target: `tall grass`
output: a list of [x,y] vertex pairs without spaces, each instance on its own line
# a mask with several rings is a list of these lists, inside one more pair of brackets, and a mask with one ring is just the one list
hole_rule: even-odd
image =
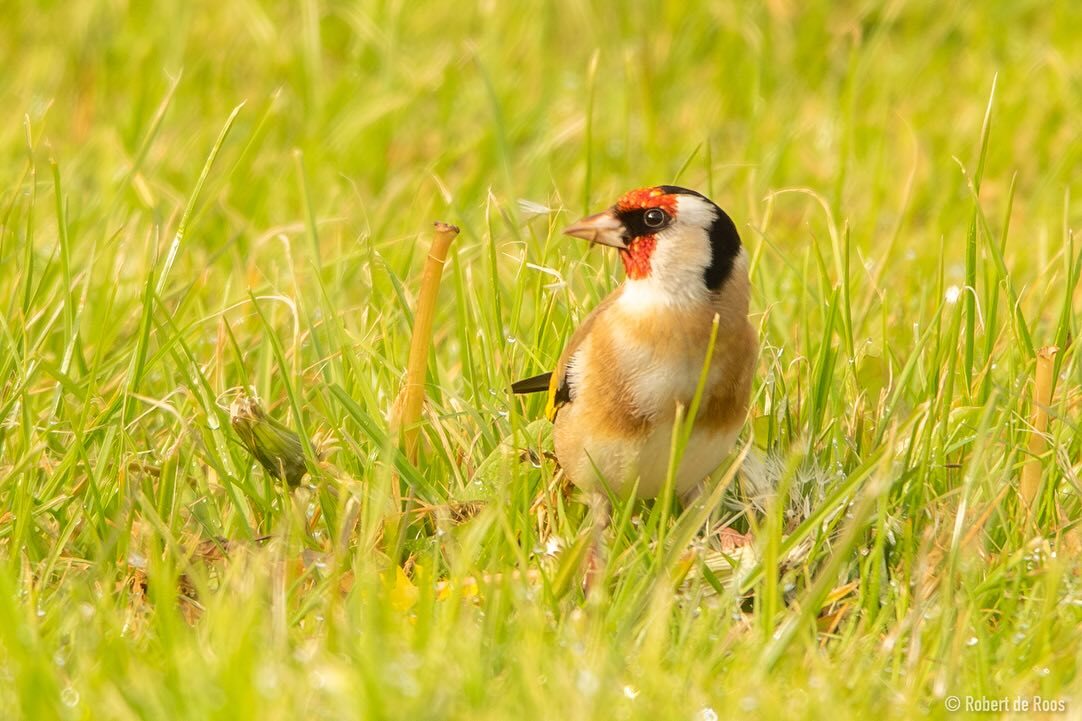
[[[1081,363],[1075,344],[1080,300],[1078,107],[1082,104],[1082,9],[1071,3],[710,4],[608,3],[135,3],[12,3],[0,32],[0,509],[0,713],[4,718],[759,718],[951,715],[948,698],[1043,697],[1079,714]],[[563,488],[538,436],[541,400],[511,398],[509,381],[551,367],[574,326],[620,278],[616,259],[559,235],[561,226],[634,186],[673,181],[707,191],[736,219],[752,260],[753,311],[763,344],[746,444],[777,471],[779,494],[748,504],[737,474],[718,509],[627,502],[614,507],[600,592],[585,599],[578,582],[590,532],[584,503]],[[404,376],[420,273],[434,219],[460,226],[440,291],[417,464],[396,448],[387,415]],[[249,386],[307,445],[308,485],[292,494],[253,462],[230,428],[226,398]],[[1032,443],[1037,352],[1056,345],[1044,443]],[[732,570],[716,550],[721,523],[753,533],[757,551]],[[382,537],[399,488],[412,500],[400,546]],[[1025,466],[1039,481],[1031,504],[1018,494]]]

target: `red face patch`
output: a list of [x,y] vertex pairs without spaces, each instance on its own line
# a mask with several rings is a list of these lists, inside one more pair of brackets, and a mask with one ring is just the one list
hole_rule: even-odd
[[629,279],[638,280],[645,278],[650,274],[651,266],[650,262],[651,256],[656,246],[656,237],[651,235],[634,238],[626,249],[620,249],[620,256],[625,268],[626,275]]
[[675,214],[678,197],[676,194],[668,194],[657,187],[649,187],[632,190],[626,193],[617,201],[615,206],[618,211],[623,211],[656,207],[663,209],[671,215]]

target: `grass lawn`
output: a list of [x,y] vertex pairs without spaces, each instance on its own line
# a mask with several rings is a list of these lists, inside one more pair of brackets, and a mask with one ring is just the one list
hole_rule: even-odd
[[[0,719],[448,719],[987,718],[1007,709],[1022,717],[1082,718],[1082,355],[1078,350],[1082,209],[1082,4],[1075,2],[724,2],[720,3],[467,1],[8,2],[0,31]],[[752,317],[763,343],[742,451],[779,483],[778,493],[750,499],[745,474],[719,469],[716,508],[682,508],[668,501],[618,503],[604,542],[603,583],[587,597],[580,586],[589,512],[545,453],[544,398],[510,396],[511,381],[551,368],[573,328],[623,276],[617,257],[560,234],[560,228],[633,188],[667,181],[702,190],[734,217],[752,261]],[[438,293],[417,455],[401,452],[388,417],[404,377],[433,220],[459,225]],[[309,473],[294,492],[254,461],[231,423],[230,406],[245,392],[257,394],[268,416],[298,432]],[[717,531],[726,525],[755,537],[753,548],[728,554]]]

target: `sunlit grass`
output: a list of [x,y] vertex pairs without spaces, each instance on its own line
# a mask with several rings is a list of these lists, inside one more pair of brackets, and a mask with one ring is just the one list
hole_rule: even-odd
[[[1082,304],[1079,196],[1082,10],[1069,3],[915,3],[847,10],[828,2],[686,8],[674,3],[623,4],[133,3],[97,1],[8,7],[0,34],[0,457],[0,716],[7,718],[634,718],[948,716],[947,697],[1054,699],[1079,713],[1082,365],[1075,343]],[[777,475],[783,493],[747,504],[738,474],[718,510],[618,503],[607,533],[603,590],[586,600],[579,582],[589,531],[583,499],[559,486],[539,433],[542,399],[512,399],[510,381],[550,368],[577,322],[620,280],[616,260],[559,234],[561,226],[634,186],[673,181],[703,190],[733,215],[752,259],[753,317],[763,341],[746,449]],[[417,464],[395,446],[388,415],[403,382],[422,265],[434,220],[460,226],[440,288]],[[310,475],[294,494],[254,462],[230,426],[229,399],[249,387],[301,440]],[[1046,443],[1032,443],[1037,352],[1055,345]],[[716,551],[721,521],[755,536],[757,556],[733,572]],[[1030,508],[1018,491],[1025,466],[1040,482]],[[397,514],[395,484],[405,493],[400,535],[384,533]]]

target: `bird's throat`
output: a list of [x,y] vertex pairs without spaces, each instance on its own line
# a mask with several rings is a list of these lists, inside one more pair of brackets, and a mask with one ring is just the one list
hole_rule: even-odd
[[626,249],[620,249],[620,256],[625,268],[627,278],[634,280],[644,279],[649,276],[651,268],[651,258],[656,246],[656,236],[650,235],[648,236],[641,236],[633,239]]

